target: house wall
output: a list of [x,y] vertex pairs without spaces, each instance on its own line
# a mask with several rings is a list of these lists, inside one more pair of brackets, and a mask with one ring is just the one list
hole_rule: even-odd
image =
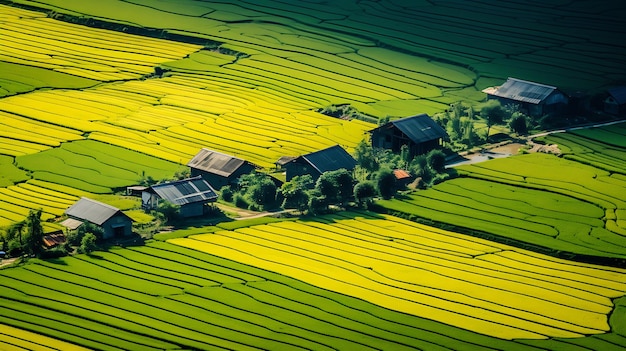
[[291,162],[285,165],[286,175],[286,181],[290,181],[293,177],[297,176],[301,176],[306,174],[310,174],[315,182],[319,178],[321,174],[314,168],[308,164],[305,164],[297,162]]
[[[102,224],[103,234],[104,239],[108,239],[116,237],[116,231],[120,231],[120,236],[128,236],[132,234],[132,222],[125,216],[121,215],[117,215],[112,217],[108,220]],[[116,229],[120,227],[122,229]]]
[[204,203],[200,202],[196,202],[198,203],[192,203],[181,206],[180,211],[181,216],[184,217],[189,217],[202,216],[204,213]]
[[235,183],[238,178],[242,175],[247,174],[253,171],[254,167],[252,165],[245,163],[234,172],[228,177],[224,177],[220,175],[200,170],[195,168],[191,168],[191,177],[200,176],[205,180],[216,190],[220,190],[223,186]]

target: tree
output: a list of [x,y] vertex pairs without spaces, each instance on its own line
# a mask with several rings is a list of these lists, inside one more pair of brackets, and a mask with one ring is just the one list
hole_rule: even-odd
[[372,181],[359,182],[359,183],[355,185],[354,190],[354,194],[355,200],[359,206],[365,205],[366,209],[369,203],[371,203],[372,199],[377,193],[375,185]]
[[171,203],[167,201],[163,201],[159,203],[156,211],[161,214],[164,218],[166,222],[170,223],[180,218],[180,206],[176,204]]
[[360,167],[370,172],[378,171],[379,164],[375,156],[373,149],[370,144],[366,143],[365,140],[361,140],[357,145],[355,149],[355,159]]
[[248,187],[246,193],[248,198],[255,204],[261,207],[261,208],[265,208],[274,206],[276,202],[277,188],[276,184],[271,180],[269,176],[263,176],[254,184]]
[[300,176],[296,176],[289,181],[284,183],[281,187],[280,191],[284,199],[282,205],[283,208],[295,208],[302,212],[308,208],[309,196],[307,192],[313,185],[313,180],[310,174]]
[[482,108],[480,114],[486,121],[488,128],[486,137],[488,141],[489,135],[491,126],[502,123],[506,117],[507,113],[499,101],[495,100],[489,100]]
[[41,224],[41,217],[42,209],[34,210],[30,209],[26,220],[25,227],[27,234],[24,240],[24,251],[32,255],[37,255],[41,253],[43,249],[43,241],[44,233],[43,228]]
[[527,120],[526,116],[521,113],[517,112],[518,113],[514,113],[509,123],[509,127],[516,133],[520,135],[524,135],[527,134],[528,130],[527,124]]
[[377,186],[379,194],[385,199],[389,199],[394,196],[396,189],[396,178],[392,170],[388,168],[384,168],[379,171],[376,176],[377,182]]
[[88,232],[83,237],[81,241],[80,250],[82,253],[86,253],[88,254],[92,252],[97,249],[97,240],[96,236],[92,233]]
[[328,204],[335,203],[339,203],[343,205],[352,197],[353,185],[353,176],[345,169],[339,169],[339,170],[324,172],[318,179],[316,183],[316,188]]
[[443,173],[445,170],[445,155],[441,150],[435,149],[430,151],[427,155],[427,159],[428,165],[432,170],[438,173]]

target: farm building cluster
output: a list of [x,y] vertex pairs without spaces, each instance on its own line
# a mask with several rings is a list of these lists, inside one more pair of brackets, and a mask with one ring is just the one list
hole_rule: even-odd
[[[179,206],[181,217],[186,218],[205,215],[209,207],[218,200],[218,189],[227,186],[238,186],[239,178],[243,175],[257,171],[260,167],[249,161],[203,147],[187,164],[190,170],[190,178],[146,186],[129,186],[126,190],[127,195],[141,196],[142,209],[148,211],[158,208],[160,203],[166,202]],[[403,145],[407,145],[412,156],[426,153],[431,150],[440,147],[449,139],[446,131],[426,114],[418,115],[394,120],[369,131],[372,147],[383,148],[398,152]],[[103,239],[122,238],[131,235],[133,220],[115,207],[87,198],[82,198],[64,212],[67,217],[61,224],[69,230],[76,230],[84,223],[88,222],[103,229]],[[344,169],[352,171],[358,163],[341,145],[334,145],[323,149],[297,156],[284,156],[275,162],[278,169],[284,172],[285,180],[289,181],[295,177],[307,174],[312,176],[313,180],[317,180],[324,172]],[[406,171],[398,170],[395,173],[399,181],[405,181],[411,177]]]

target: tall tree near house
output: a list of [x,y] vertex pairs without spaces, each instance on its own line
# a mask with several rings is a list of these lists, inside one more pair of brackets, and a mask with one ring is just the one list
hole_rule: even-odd
[[31,209],[26,220],[25,227],[27,234],[24,240],[24,251],[32,255],[37,255],[41,253],[43,249],[43,241],[44,233],[43,228],[41,224],[41,216],[42,210],[33,210]]
[[482,108],[480,114],[486,121],[488,129],[487,130],[486,138],[488,141],[491,126],[502,123],[506,117],[507,113],[499,101],[495,100],[489,100]]

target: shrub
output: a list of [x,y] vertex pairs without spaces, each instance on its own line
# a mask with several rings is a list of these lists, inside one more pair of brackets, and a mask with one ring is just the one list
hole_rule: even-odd
[[236,194],[234,197],[234,202],[235,206],[241,208],[246,209],[249,207],[249,203],[247,199],[241,194]]
[[428,153],[427,158],[428,166],[434,171],[438,173],[443,173],[445,170],[445,154],[440,150],[434,149],[436,150],[432,150]]
[[379,171],[376,176],[377,182],[377,186],[379,194],[385,199],[389,199],[394,196],[396,187],[396,178],[392,170],[387,168],[384,168]]
[[220,195],[221,199],[227,202],[232,202],[233,200],[233,194],[234,194],[232,189],[231,186],[227,185],[228,186],[223,186],[220,190]]
[[377,193],[375,185],[372,181],[365,181],[357,184],[354,188],[354,192],[355,200],[359,205],[363,205],[367,208],[367,204],[371,203],[372,199]]
[[97,239],[95,235],[93,233],[87,232],[89,233],[85,233],[84,237],[82,238],[80,248],[80,252],[89,254],[90,253],[97,249],[97,245],[96,243]]

